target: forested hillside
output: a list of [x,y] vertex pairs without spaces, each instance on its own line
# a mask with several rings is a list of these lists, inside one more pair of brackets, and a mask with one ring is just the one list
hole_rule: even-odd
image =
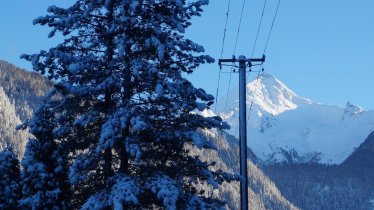
[[25,143],[30,136],[27,131],[16,131],[15,127],[25,120],[31,117],[32,113],[39,105],[45,92],[51,87],[51,83],[41,76],[35,73],[28,72],[4,61],[0,60],[0,151],[6,147],[10,146],[14,148],[18,156],[22,156],[25,148]]
[[[251,160],[248,160],[249,188],[249,209],[264,210],[284,210],[288,209],[293,210],[299,209],[284,197],[282,193],[269,177],[263,172],[261,168],[255,165],[253,161],[256,161],[256,158],[251,150],[249,148],[249,155]],[[217,151],[204,151],[194,150],[193,152],[202,159],[216,162],[214,169],[220,169],[226,171],[239,173],[239,154],[238,141],[235,137],[224,132],[210,131],[205,131],[205,136],[213,142],[217,147]],[[227,209],[240,209],[240,205],[239,182],[232,182],[230,183],[224,183],[220,188],[219,193],[223,200],[227,201]]]
[[269,165],[262,167],[267,175],[271,178],[281,191],[286,198],[302,209],[309,210],[317,210],[321,209],[330,210],[342,209],[363,210],[374,209],[374,169],[373,165],[374,159],[373,152],[374,132],[355,150],[354,153],[350,155],[346,161],[339,165],[324,165],[311,163],[299,164],[283,164]]
[[41,100],[44,95],[50,88],[52,84],[50,81],[36,73],[32,72],[28,72],[13,65],[5,61],[0,60],[0,85],[3,89],[5,93],[9,98],[12,104],[14,104],[17,114],[22,121],[30,117],[33,110],[34,110],[41,104]]

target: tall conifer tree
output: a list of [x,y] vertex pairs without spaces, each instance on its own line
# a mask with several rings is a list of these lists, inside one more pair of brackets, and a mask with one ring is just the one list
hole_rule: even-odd
[[24,157],[21,163],[23,169],[21,174],[22,198],[19,202],[19,206],[23,209],[69,209],[71,197],[70,196],[70,186],[68,180],[67,165],[67,161],[59,147],[53,135],[54,123],[54,117],[48,104],[44,104],[36,111],[32,119],[24,123],[20,128],[30,127],[30,131],[35,137],[28,140]]
[[8,147],[4,151],[0,151],[0,209],[9,209],[9,210],[18,208],[18,201],[21,196],[20,175],[20,171],[19,162],[12,148]]
[[194,16],[200,16],[203,5],[208,5],[208,0],[78,0],[70,8],[48,7],[49,15],[35,19],[34,24],[48,25],[52,30],[49,36],[53,37],[56,32],[60,32],[66,37],[63,42],[55,47],[34,55],[23,55],[25,59],[32,61],[34,70],[46,75],[56,83],[53,110],[55,120],[53,137],[69,152],[71,161],[70,172],[70,179],[75,191],[74,206],[83,205],[83,209],[126,208],[149,208],[164,207],[168,209],[183,209],[218,208],[223,205],[218,199],[205,196],[196,186],[203,182],[216,188],[222,181],[232,179],[229,175],[209,169],[209,164],[191,155],[187,148],[214,149],[196,130],[208,128],[228,128],[219,117],[204,117],[197,113],[212,105],[214,97],[201,89],[195,88],[188,80],[183,77],[183,73],[191,73],[201,64],[215,62],[211,57],[203,54],[203,47],[184,37],[185,30],[191,25],[190,19]]

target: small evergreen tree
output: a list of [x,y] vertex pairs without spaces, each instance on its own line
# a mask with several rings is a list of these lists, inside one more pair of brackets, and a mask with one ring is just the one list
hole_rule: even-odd
[[0,209],[17,209],[18,205],[18,200],[21,196],[20,179],[20,171],[19,162],[16,156],[11,148],[6,148],[5,150],[0,152]]
[[26,151],[22,163],[23,170],[21,174],[22,194],[22,198],[19,203],[19,206],[23,209],[68,209],[70,201],[70,195],[66,164],[66,159],[62,156],[57,144],[55,141],[52,133],[54,125],[53,120],[53,115],[47,104],[45,104],[38,109],[34,115],[32,120],[26,122],[23,126],[29,127],[31,133],[36,137],[33,139],[29,139],[26,147]]
[[78,0],[75,4],[66,9],[51,6],[47,11],[51,14],[35,19],[34,24],[49,25],[52,29],[50,37],[59,31],[66,37],[63,43],[47,51],[42,51],[38,54],[22,56],[32,62],[34,70],[46,75],[56,82],[53,109],[56,121],[53,135],[69,153],[72,163],[70,170],[70,179],[75,192],[74,206],[83,205],[83,209],[126,208],[138,207],[147,208],[185,209],[218,208],[224,204],[216,198],[203,196],[204,192],[197,187],[200,184],[207,184],[217,188],[220,183],[233,177],[218,171],[209,170],[210,164],[191,155],[188,148],[213,149],[213,145],[197,133],[197,129],[228,128],[220,117],[204,117],[196,113],[208,108],[213,102],[214,98],[203,90],[194,87],[182,74],[191,73],[201,64],[215,62],[210,56],[202,55],[204,48],[184,37],[185,29],[191,25],[190,21],[193,16],[200,16],[203,5],[208,5],[208,0],[187,1],[183,0]]

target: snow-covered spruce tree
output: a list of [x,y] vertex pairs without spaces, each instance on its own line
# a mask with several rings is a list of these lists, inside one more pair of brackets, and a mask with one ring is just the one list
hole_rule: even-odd
[[70,190],[67,173],[66,160],[61,153],[62,153],[54,139],[53,134],[54,123],[53,120],[53,115],[47,103],[38,109],[31,120],[25,122],[21,127],[26,128],[26,126],[30,128],[30,132],[36,137],[28,140],[24,157],[21,163],[23,169],[21,174],[22,194],[22,198],[19,202],[20,209],[69,209],[70,197]]
[[7,148],[3,151],[0,151],[0,209],[17,209],[18,205],[18,201],[21,195],[20,178],[20,169],[19,162],[12,148]]
[[196,113],[210,107],[214,98],[203,90],[194,87],[189,81],[182,77],[182,73],[192,73],[195,68],[204,63],[213,63],[213,58],[202,54],[205,48],[184,37],[185,29],[191,25],[190,20],[193,16],[200,16],[203,5],[208,5],[208,0],[78,0],[74,5],[65,9],[52,6],[48,9],[49,15],[35,19],[34,24],[49,25],[52,29],[50,37],[60,31],[65,37],[64,42],[49,50],[33,55],[23,55],[27,60],[32,61],[34,70],[46,75],[56,83],[55,88],[58,102],[53,109],[56,117],[54,136],[69,153],[72,160],[70,168],[70,179],[75,191],[73,202],[75,206],[83,205],[83,209],[126,208],[154,208],[179,209],[221,208],[222,202],[215,198],[203,196],[204,192],[195,186],[202,184],[212,185],[215,189],[225,180],[231,180],[233,176],[217,171],[211,171],[209,167],[211,163],[204,162],[190,154],[187,148],[211,149],[215,147],[198,134],[196,129],[215,128],[223,129],[228,127],[219,117],[204,117]]

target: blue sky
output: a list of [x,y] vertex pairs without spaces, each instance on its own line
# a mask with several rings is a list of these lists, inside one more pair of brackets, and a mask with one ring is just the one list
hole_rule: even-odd
[[[267,60],[265,66],[265,70],[282,81],[299,95],[325,104],[343,106],[348,101],[361,106],[366,109],[374,109],[374,0],[316,0],[310,1],[282,0],[267,52]],[[72,4],[73,0],[0,0],[0,59],[6,60],[26,69],[31,69],[31,65],[25,61],[20,60],[19,56],[23,53],[35,53],[42,49],[47,49],[61,41],[61,36],[51,40],[47,38],[48,27],[32,26],[32,20],[37,17],[46,14],[46,8],[50,5],[67,6]],[[208,54],[217,59],[220,55],[226,9],[228,0],[211,0],[210,5],[206,7],[202,17],[193,18],[192,26],[187,32],[187,36],[196,42],[204,46]],[[241,54],[249,56],[251,53],[263,5],[264,0],[246,0],[243,19],[238,41],[236,56]],[[216,90],[219,69],[217,64],[201,66],[190,78],[196,86],[201,87],[214,95]],[[242,3],[242,0],[231,0],[232,4],[229,18],[226,43],[224,50],[224,57],[232,57]],[[262,55],[265,39],[269,31],[277,0],[268,0],[264,16],[263,26],[261,30],[255,55],[257,57]],[[219,95],[224,96],[228,87],[229,74],[222,74]],[[232,87],[237,84],[237,75],[233,73]],[[254,78],[256,73],[252,73],[249,78]]]

